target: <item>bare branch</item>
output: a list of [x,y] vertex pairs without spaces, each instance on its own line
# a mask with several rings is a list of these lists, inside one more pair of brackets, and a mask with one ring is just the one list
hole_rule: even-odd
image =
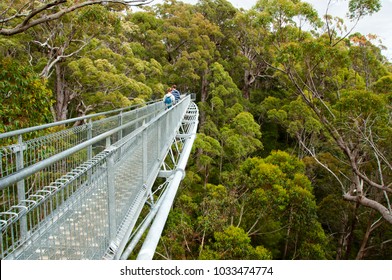
[[[375,156],[377,161],[379,174],[380,176],[382,186],[383,185],[384,185],[383,173],[381,168],[381,164],[379,158],[377,154],[377,152],[375,152]],[[388,207],[390,213],[392,213],[391,204],[388,196],[386,191],[383,191],[385,199],[386,199]]]
[[[87,46],[88,42],[81,41],[82,43],[82,45],[75,51],[69,54],[63,55],[59,55],[57,56],[47,64],[40,74],[41,77],[49,77],[50,74],[49,74],[51,70],[54,66],[57,63],[62,59],[71,57],[80,52],[83,48]],[[79,39],[78,41],[80,41]]]
[[40,13],[44,12],[43,11],[51,9],[52,7],[60,5],[67,2],[67,0],[55,0],[55,1],[48,3],[36,9],[32,9],[32,11],[28,14],[24,20],[21,25],[23,26],[27,25],[30,20],[31,19]]
[[332,29],[328,20],[329,13],[329,9],[331,5],[332,0],[329,0],[327,6],[324,16],[327,30],[327,32],[331,46],[334,47],[347,38],[352,32],[356,27],[361,19],[362,19],[364,15],[362,14],[360,14],[355,18],[353,26],[352,26],[348,32],[347,32],[334,43],[333,42],[333,32],[334,30]]
[[357,165],[354,161],[354,159],[351,159],[352,163],[351,165],[354,172],[354,173],[371,186],[387,192],[392,193],[392,189],[391,189],[388,187],[377,183],[370,179],[364,174],[359,170]]
[[383,161],[388,167],[391,171],[392,169],[392,165],[384,155],[378,148],[374,142],[373,137],[372,129],[370,126],[369,131],[369,137],[367,137],[365,133],[363,134],[365,139],[370,145],[372,149],[373,149],[376,156],[380,157]]
[[364,251],[367,251],[376,247],[382,247],[386,244],[390,242],[392,242],[392,239],[391,239],[384,241],[378,245],[376,245],[370,246],[364,249]]
[[298,140],[302,147],[311,155],[313,159],[325,169],[331,174],[332,174],[339,183],[344,194],[346,191],[344,185],[337,175],[326,165],[319,160],[316,155],[314,151],[313,151],[304,143],[300,137],[297,137]]
[[3,15],[6,15],[8,11],[10,11],[14,6],[15,0],[13,0],[10,4],[9,2],[8,8],[3,11],[0,15],[0,24],[3,24],[16,18],[23,17],[27,16],[29,14],[24,14],[21,12],[25,9],[31,8],[30,7],[32,3],[31,2],[27,2],[26,4],[19,8],[19,9],[15,14],[10,17],[6,18],[3,18]]

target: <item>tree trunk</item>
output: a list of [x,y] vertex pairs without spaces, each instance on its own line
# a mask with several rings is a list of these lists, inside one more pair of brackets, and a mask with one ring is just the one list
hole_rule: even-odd
[[339,243],[337,249],[336,260],[339,260],[344,259],[344,253],[347,249],[346,234],[347,236],[349,217],[347,216],[345,216],[345,218],[343,222],[341,224],[341,228],[340,232]]
[[56,72],[55,85],[55,94],[56,98],[55,109],[55,121],[59,121],[67,119],[68,111],[68,105],[71,100],[71,96],[70,92],[66,89],[65,82],[64,73],[64,69],[61,64],[56,64],[55,67]]
[[361,246],[356,257],[357,260],[360,260],[364,258],[365,257],[368,243],[371,233],[383,223],[383,219],[382,221],[381,217],[378,221],[374,222],[375,211],[371,211],[370,216],[369,214],[369,219],[366,231],[364,236],[362,242]]
[[201,256],[202,252],[203,252],[205,239],[206,232],[204,229],[203,234],[200,247],[199,248],[199,257]]
[[345,259],[349,259],[349,258],[351,251],[352,245],[354,238],[354,231],[356,227],[357,221],[357,212],[359,208],[360,203],[356,203],[356,206],[353,213],[351,225],[349,234],[347,237],[347,247],[345,255]]
[[252,81],[252,77],[249,70],[245,70],[244,77],[244,86],[242,90],[243,94],[243,97],[248,100],[250,99],[250,86]]
[[[201,102],[204,103],[207,101],[208,95],[208,69],[206,69],[203,74],[202,76],[201,93]],[[200,110],[200,125],[198,126],[202,127],[204,125],[206,117],[204,110]]]
[[[361,246],[358,253],[356,257],[356,261],[357,260],[363,259],[363,258],[365,255],[365,249],[367,245],[370,235],[372,231],[371,222],[371,218],[369,218],[369,220],[367,228],[364,236],[362,242]],[[371,217],[373,216],[372,214]]]
[[290,234],[291,230],[291,225],[293,217],[293,210],[291,206],[290,211],[289,222],[286,235],[286,239],[285,246],[284,250],[283,259],[286,259],[288,251],[289,241]]

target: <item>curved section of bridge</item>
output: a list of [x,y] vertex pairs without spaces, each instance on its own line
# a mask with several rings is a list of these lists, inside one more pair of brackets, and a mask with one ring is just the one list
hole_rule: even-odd
[[54,259],[58,260],[65,259],[126,259],[133,253],[136,257],[135,247],[142,247],[137,259],[152,259],[180,182],[185,174],[185,167],[195,138],[198,122],[198,110],[189,95],[171,108],[165,111],[163,102],[154,102],[135,108],[126,108],[71,120],[65,122],[77,122],[83,124],[67,129],[62,129],[64,122],[7,133],[0,134],[0,142],[15,144],[3,145],[0,149],[1,163],[0,176],[0,222],[2,238],[0,246],[2,259]]

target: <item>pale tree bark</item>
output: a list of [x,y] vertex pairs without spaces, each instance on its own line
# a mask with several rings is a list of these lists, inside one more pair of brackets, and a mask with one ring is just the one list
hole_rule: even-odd
[[257,53],[253,51],[252,51],[251,47],[246,44],[245,44],[241,46],[241,53],[246,57],[248,61],[248,65],[244,70],[244,85],[242,89],[244,99],[249,99],[250,97],[250,90],[253,83],[254,83],[259,72],[259,69],[253,65],[251,64],[254,64],[257,57]]
[[353,202],[357,202],[364,206],[371,208],[379,212],[384,219],[389,223],[392,224],[392,215],[388,208],[384,206],[380,203],[374,200],[370,199],[363,195],[351,195],[347,193],[342,196],[347,200]]
[[208,81],[209,69],[205,69],[202,75],[201,94],[201,102],[206,102],[208,98],[208,87],[209,83]]
[[[88,43],[88,41],[76,40],[71,39],[64,42],[63,46],[51,46],[47,39],[44,43],[37,41],[33,41],[33,43],[37,44],[43,48],[48,49],[48,59],[47,63],[42,71],[41,70],[40,76],[44,78],[48,78],[51,76],[54,66],[58,63],[79,53]],[[68,48],[71,42],[77,42],[81,44],[78,49],[72,52],[67,53]]]
[[244,98],[249,100],[251,95],[250,92],[252,88],[257,80],[257,79],[262,78],[268,77],[269,78],[273,78],[273,76],[262,74],[267,72],[267,67],[266,67],[260,63],[253,68],[245,69],[244,76],[244,85],[242,89],[243,96]]
[[244,77],[244,85],[242,90],[244,98],[249,100],[250,96],[250,89],[252,84],[255,80],[255,79],[250,72],[250,70],[246,69],[245,68]]
[[0,35],[4,35],[9,36],[24,32],[29,29],[40,24],[58,19],[65,15],[81,8],[93,5],[106,5],[111,3],[116,4],[121,4],[127,6],[139,6],[151,3],[154,0],[100,0],[74,1],[69,4],[70,1],[66,0],[44,0],[39,2],[30,0],[24,0],[19,7],[15,7],[11,10],[11,5],[15,5],[13,0],[9,0],[9,8],[3,11],[0,11]]

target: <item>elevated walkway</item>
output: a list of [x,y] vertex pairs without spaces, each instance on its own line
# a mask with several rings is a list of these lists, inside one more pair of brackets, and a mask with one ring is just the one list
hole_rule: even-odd
[[[187,95],[178,104],[166,111],[162,102],[155,102],[136,108],[129,108],[107,112],[72,121],[80,121],[85,124],[67,129],[59,129],[58,125],[66,125],[61,123],[1,134],[0,138],[4,143],[14,141],[15,144],[3,145],[0,150],[2,160],[0,181],[1,203],[0,209],[1,243],[1,259],[8,259],[58,260],[65,259],[126,259],[132,252],[144,233],[152,226],[142,248],[147,254],[140,254],[140,259],[151,259],[154,252],[179,184],[184,175],[184,171],[196,133],[198,122],[198,108]],[[27,140],[22,139],[29,134],[41,135]],[[48,134],[43,132],[44,129],[57,131]]]

